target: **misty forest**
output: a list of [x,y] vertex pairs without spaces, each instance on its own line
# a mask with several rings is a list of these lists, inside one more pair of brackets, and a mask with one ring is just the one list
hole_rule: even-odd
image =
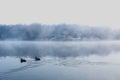
[[70,24],[72,25],[68,24],[64,24],[52,25],[47,25],[37,24],[23,25],[17,24],[15,25],[0,25],[0,40],[17,40],[22,41],[20,40],[31,41],[81,41],[88,40],[86,41],[93,40],[119,40],[120,38],[120,30],[108,28],[109,27],[98,27],[92,26],[94,27],[90,26],[81,26]]

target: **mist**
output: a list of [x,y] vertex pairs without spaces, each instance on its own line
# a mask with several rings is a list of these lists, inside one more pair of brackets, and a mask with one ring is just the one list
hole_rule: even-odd
[[18,41],[14,42],[10,41],[2,41],[4,42],[0,42],[0,57],[4,57],[8,56],[15,57],[30,57],[32,58],[36,56],[41,57],[46,57],[46,56],[62,58],[77,57],[84,57],[94,55],[102,56],[106,56],[112,53],[118,54],[116,53],[120,52],[120,44],[117,44],[120,43],[119,41],[116,43],[115,41],[111,42],[112,41],[104,42],[105,41],[101,42],[97,41],[99,42],[54,42],[48,41],[50,42],[44,42],[46,41],[42,42],[36,41],[37,42],[29,41]]

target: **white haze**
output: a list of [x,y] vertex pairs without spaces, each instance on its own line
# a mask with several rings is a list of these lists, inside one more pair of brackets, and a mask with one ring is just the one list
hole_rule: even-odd
[[86,25],[91,26],[97,26],[99,27],[104,26],[102,27],[106,26],[114,28],[120,28],[120,22],[119,24],[120,18],[119,13],[120,15],[120,8],[119,10],[120,5],[119,4],[119,0],[0,0],[0,23],[3,24],[30,24],[36,22],[46,24],[58,24],[62,23]]
[[120,54],[120,41],[101,41],[87,42],[89,41],[79,42],[48,42],[44,41],[46,42],[40,41],[42,42],[32,41],[13,41],[15,42],[9,41],[1,41],[0,44],[0,57],[13,57],[22,58],[20,57],[29,58],[34,58],[36,56],[41,57],[43,61],[44,60],[51,61],[55,60],[59,63],[60,63],[62,59],[62,63],[63,62],[70,65],[76,65],[80,63],[100,64],[109,64],[107,63],[114,64],[120,64],[120,58],[119,60]]

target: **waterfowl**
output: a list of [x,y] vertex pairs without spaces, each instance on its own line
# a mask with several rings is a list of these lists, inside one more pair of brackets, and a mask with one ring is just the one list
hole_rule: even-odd
[[40,58],[39,57],[35,57],[35,61],[40,61]]
[[26,62],[26,60],[22,58],[20,60],[21,63]]

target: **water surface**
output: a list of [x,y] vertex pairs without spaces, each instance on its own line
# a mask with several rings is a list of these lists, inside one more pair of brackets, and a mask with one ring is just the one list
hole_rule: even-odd
[[[0,80],[120,80],[120,58],[120,41],[102,41],[86,42],[88,41],[80,42],[31,42],[23,41],[25,42],[20,41],[22,42],[2,41],[4,42],[0,42]],[[28,61],[24,63],[20,63],[20,59],[21,57],[26,59]],[[37,56],[41,58],[41,61],[36,61],[35,62],[34,57]]]

